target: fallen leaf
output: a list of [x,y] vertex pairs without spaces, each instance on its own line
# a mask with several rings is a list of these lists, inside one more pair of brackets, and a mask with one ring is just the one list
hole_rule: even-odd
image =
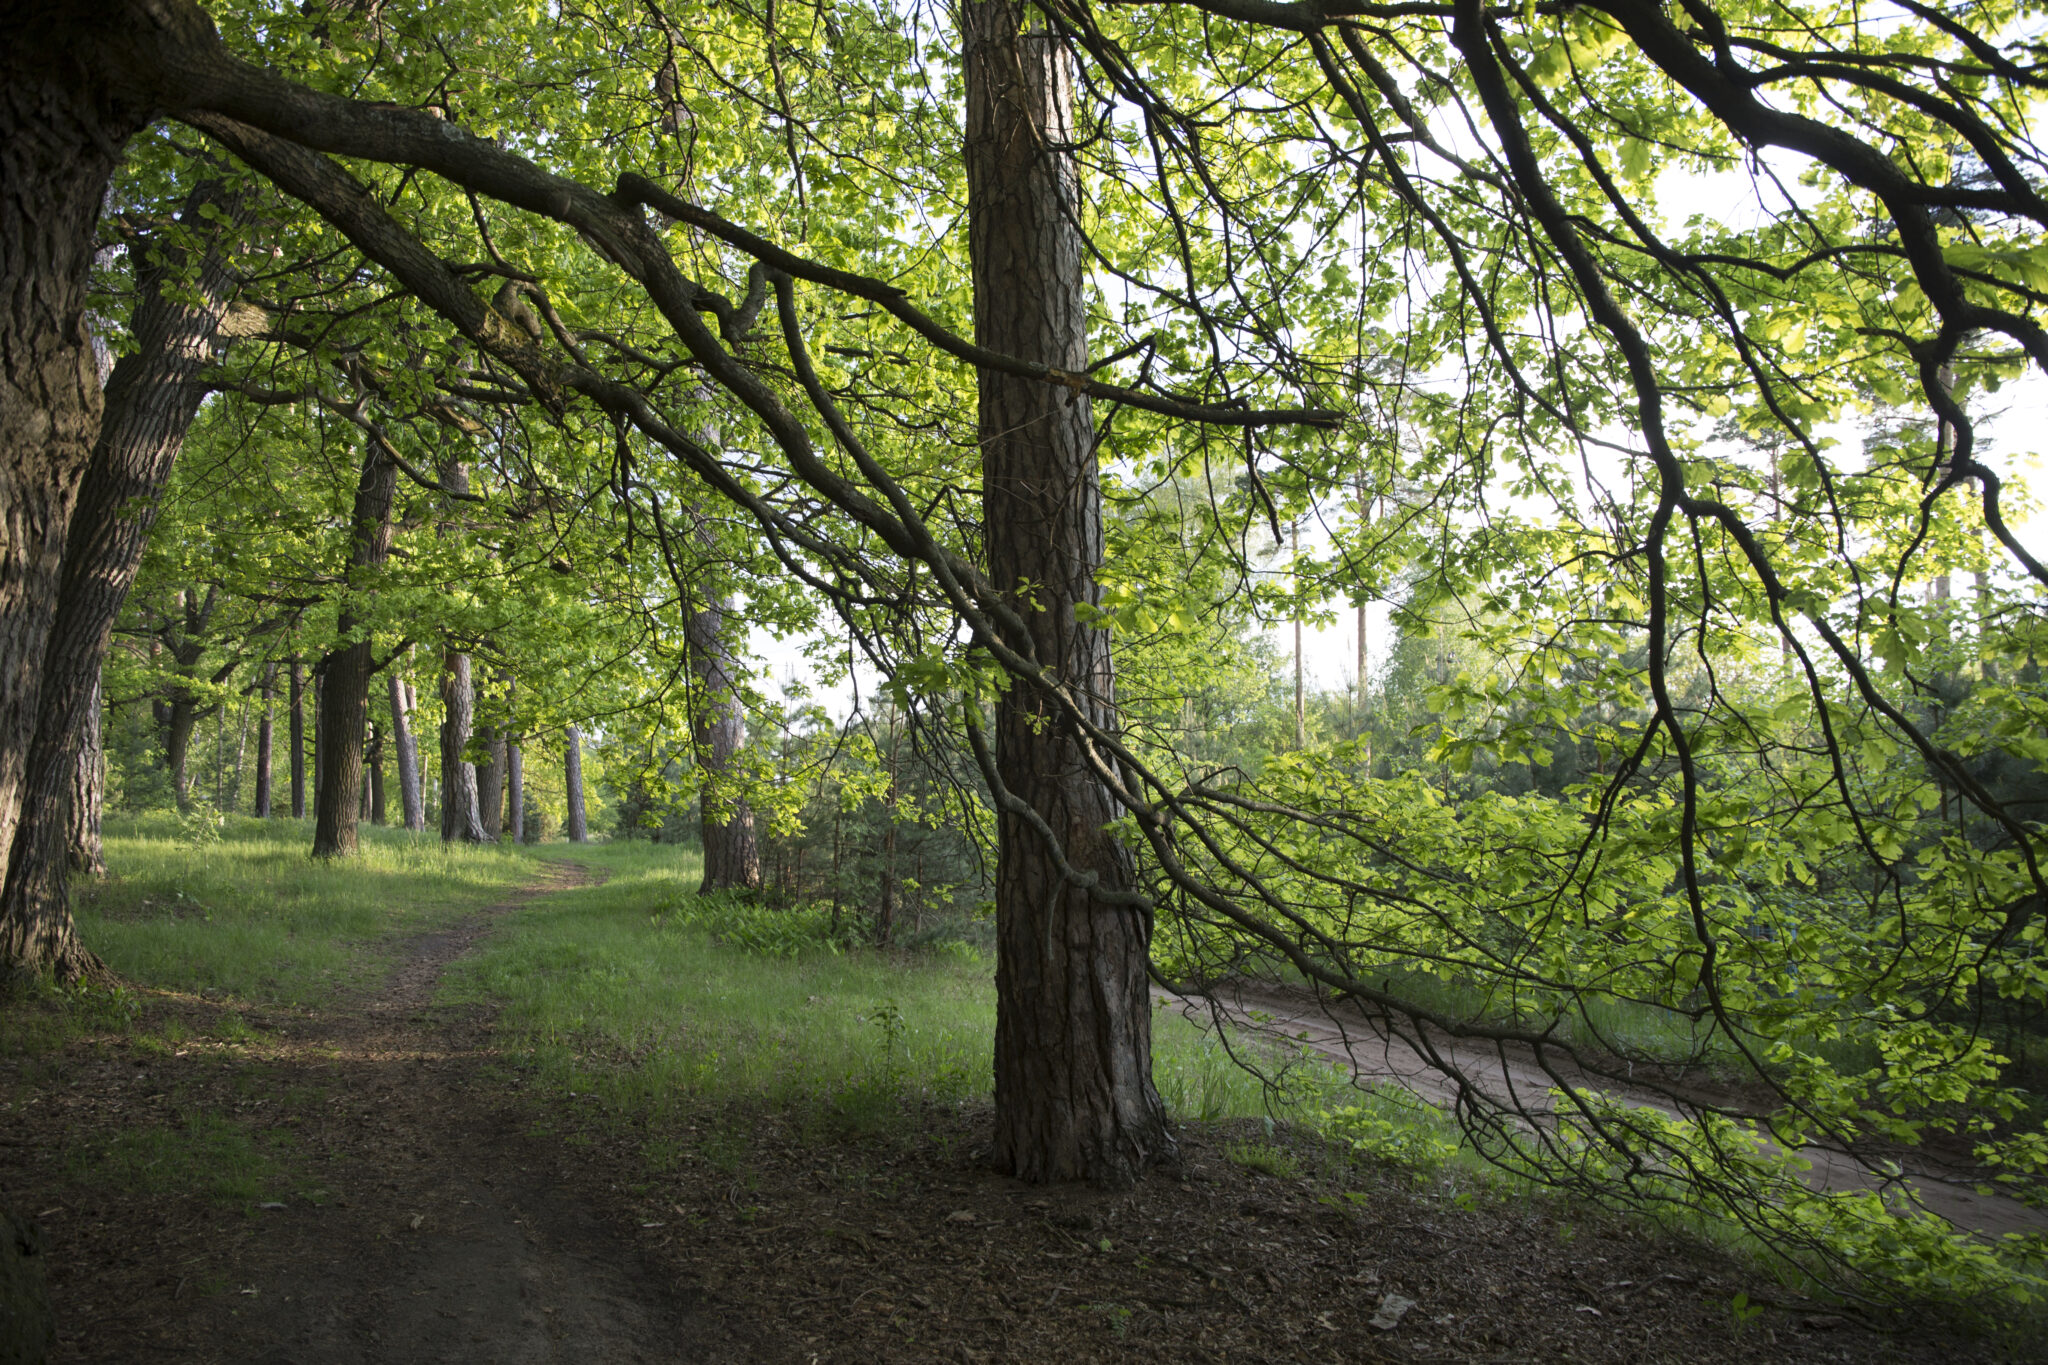
[[1416,1301],[1392,1292],[1383,1295],[1375,1315],[1370,1321],[1370,1326],[1381,1331],[1390,1331],[1397,1327],[1404,1315],[1416,1306]]
[[424,1215],[420,1213],[415,1213],[411,1219],[410,1226],[412,1230],[417,1230],[421,1228],[424,1220]]

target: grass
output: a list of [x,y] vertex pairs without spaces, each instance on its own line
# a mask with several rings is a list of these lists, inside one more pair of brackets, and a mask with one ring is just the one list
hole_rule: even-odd
[[154,1196],[197,1195],[217,1205],[249,1211],[260,1202],[281,1201],[294,1185],[284,1166],[243,1127],[217,1115],[193,1113],[174,1126],[133,1127],[120,1130],[103,1143],[69,1153],[64,1164],[68,1178],[87,1188],[115,1188]]
[[297,1005],[314,1004],[376,978],[386,963],[376,944],[392,935],[444,925],[499,899],[534,875],[533,854],[523,848],[446,846],[436,837],[365,826],[360,857],[345,862],[319,863],[310,858],[311,822],[227,818],[214,837],[195,838],[175,816],[110,818],[104,844],[112,877],[99,884],[75,883],[74,912],[82,938],[123,979],[159,988]]

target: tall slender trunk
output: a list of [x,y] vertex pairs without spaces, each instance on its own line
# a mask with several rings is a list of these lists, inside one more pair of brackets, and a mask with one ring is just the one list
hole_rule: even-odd
[[525,844],[525,799],[523,776],[523,756],[521,746],[516,742],[510,742],[507,749],[508,796],[510,837],[514,844]]
[[588,843],[588,831],[585,810],[581,755],[581,736],[579,728],[573,724],[566,727],[565,745],[566,826],[568,839],[573,843]]
[[190,742],[197,723],[197,705],[188,694],[174,695],[170,705],[168,722],[165,735],[165,766],[171,778],[174,798],[177,809],[182,812],[190,810],[189,772]]
[[445,650],[441,683],[444,718],[440,731],[442,794],[441,836],[444,842],[482,843],[491,841],[481,825],[475,767],[463,758],[473,729],[474,697],[470,656],[451,648]]
[[[126,141],[146,124],[152,112],[122,99],[96,67],[73,59],[73,25],[93,22],[87,8],[13,7],[0,42],[0,860],[12,863],[58,600],[62,556],[78,493],[98,440],[103,404],[99,370],[85,314],[99,208]],[[0,970],[72,979],[104,970],[79,941],[68,915],[39,910],[40,899],[0,918]]]
[[341,646],[326,656],[319,670],[319,724],[316,753],[320,781],[312,855],[317,858],[351,856],[359,850],[358,821],[363,802],[365,729],[369,708],[368,692],[373,662],[373,642],[363,619],[363,581],[386,564],[393,538],[391,517],[397,477],[397,467],[374,439],[367,446],[353,506],[349,572],[336,627]]
[[[723,889],[760,889],[762,874],[754,814],[738,788],[738,757],[744,733],[744,707],[738,691],[738,662],[729,630],[730,597],[707,581],[698,586],[703,606],[689,613],[685,622],[686,648],[696,687],[693,746],[702,781],[700,792],[700,825],[705,867],[699,893]],[[700,545],[715,549],[713,522],[700,511],[696,515],[696,534]]]
[[417,741],[411,725],[411,717],[415,703],[411,687],[400,678],[394,669],[388,682],[392,732],[404,827],[411,832],[422,832],[426,827]]
[[306,784],[304,734],[304,671],[302,661],[295,654],[289,664],[289,760],[291,791],[291,814],[294,819],[304,819]]
[[369,787],[369,795],[367,815],[371,823],[380,826],[386,824],[386,785],[384,775],[385,727],[371,719],[365,750],[365,764]]
[[[1151,1075],[1148,958],[1150,916],[1125,899],[1136,883],[1131,855],[1105,827],[1120,811],[1089,763],[1080,738],[1037,684],[1019,680],[997,702],[995,767],[1005,789],[1037,816],[1035,821],[1007,806],[998,814],[997,915],[996,1162],[1025,1180],[1085,1179],[1125,1184],[1175,1149]],[[962,7],[967,104],[966,163],[977,342],[998,352],[1085,371],[1087,322],[1068,61],[1055,36],[1022,28],[1027,11],[1013,0],[965,0]],[[1055,685],[1084,705],[1095,723],[1113,725],[1113,681],[1106,634],[1077,619],[1076,606],[1099,602],[1095,573],[1103,555],[1100,496],[1090,403],[1068,389],[984,370],[978,376],[987,560],[997,585],[1031,585],[1030,646]],[[1049,829],[1068,865],[1094,882],[1094,891],[1062,873],[1038,823]]]
[[320,808],[325,788],[323,784],[323,764],[327,758],[327,741],[323,700],[326,682],[324,673],[327,657],[323,656],[310,670],[309,683],[311,714],[310,776],[311,813],[317,827],[321,812]]
[[67,865],[72,872],[96,878],[107,875],[103,853],[101,823],[105,781],[105,762],[102,738],[103,706],[101,681],[96,677],[84,713],[75,757],[70,769],[71,781],[67,812]]
[[273,796],[274,702],[277,665],[272,661],[266,664],[261,690],[262,712],[258,729],[254,814],[259,820],[271,817]]
[[488,837],[495,838],[502,833],[503,820],[506,754],[506,741],[502,730],[494,722],[479,727],[487,758],[477,769],[479,824]]

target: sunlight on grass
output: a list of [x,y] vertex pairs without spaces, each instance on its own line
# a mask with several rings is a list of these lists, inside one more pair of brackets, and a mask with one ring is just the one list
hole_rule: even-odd
[[533,878],[536,869],[530,849],[442,845],[439,838],[365,826],[360,857],[326,864],[309,858],[311,822],[230,818],[215,839],[195,841],[173,816],[109,819],[104,846],[111,876],[101,883],[74,882],[74,911],[83,940],[125,981],[158,988],[216,992],[303,1005],[375,979],[385,961],[370,945],[391,933],[433,928],[492,903]]

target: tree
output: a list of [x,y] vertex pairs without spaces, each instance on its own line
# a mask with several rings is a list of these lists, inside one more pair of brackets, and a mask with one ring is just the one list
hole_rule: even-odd
[[[357,824],[364,773],[364,746],[375,653],[354,600],[344,600],[338,625],[339,647],[322,660],[320,702],[324,742],[312,856],[324,858],[354,855],[358,846]],[[392,547],[392,508],[398,474],[396,463],[374,437],[366,446],[351,518],[351,543],[348,568],[349,588],[357,592],[364,577],[382,568]]]
[[[130,330],[134,349],[115,364],[104,394],[104,413],[69,524],[56,589],[54,623],[39,672],[36,719],[19,788],[22,805],[0,892],[0,954],[64,978],[98,973],[98,961],[71,940],[65,878],[75,858],[99,871],[98,824],[100,675],[115,620],[132,586],[170,467],[199,404],[201,371],[211,360],[234,293],[221,247],[238,213],[218,180],[206,180],[189,193],[178,222],[129,246],[136,259],[136,298]],[[175,785],[183,801],[183,741],[190,737],[190,702],[182,709]]]
[[[1867,1151],[2019,1101],[1970,1022],[1946,1006],[1965,977],[2042,995],[2028,968],[2048,900],[2038,837],[1962,750],[1995,746],[2024,759],[2048,716],[2038,685],[1979,689],[1976,722],[1935,726],[1912,702],[1945,644],[1907,585],[1960,566],[1979,525],[2015,659],[2037,644],[2046,571],[2005,524],[2004,476],[1967,408],[1973,394],[2048,359],[2035,274],[2048,215],[2024,118],[2038,83],[2020,11],[1991,0],[1906,23],[1838,24],[1831,11],[1710,1],[1487,8],[1474,1],[971,7],[969,204],[993,191],[1026,212],[1020,224],[1092,266],[1043,277],[1049,298],[1000,299],[989,214],[968,214],[977,328],[1037,321],[1019,353],[962,336],[956,257],[942,237],[906,240],[913,202],[960,199],[953,120],[937,99],[868,78],[938,60],[888,10],[849,8],[836,33],[810,36],[734,15],[733,44],[698,64],[652,4],[602,54],[552,16],[496,29],[460,83],[382,61],[384,18],[267,14],[234,42],[255,46],[313,22],[352,45],[363,104],[245,64],[178,0],[94,12],[57,4],[6,45],[21,92],[0,112],[0,140],[90,144],[85,161],[5,155],[6,297],[55,310],[0,318],[8,357],[54,356],[68,385],[0,375],[7,475],[39,511],[0,577],[0,713],[34,689],[16,646],[47,608],[21,588],[83,457],[42,433],[90,421],[81,284],[104,170],[144,106],[163,108],[313,211],[454,334],[435,350],[464,388],[507,395],[612,452],[621,502],[686,505],[640,475],[653,460],[759,526],[788,577],[827,602],[907,699],[964,727],[997,694],[996,751],[982,765],[1001,815],[1006,876],[1048,876],[1060,931],[1111,935],[1105,972],[1001,966],[1004,1040],[1076,1016],[1112,1035],[1102,1054],[1056,1057],[1094,1089],[1063,1098],[1084,1116],[999,1085],[998,1146],[1020,1171],[1121,1179],[1165,1151],[1134,1018],[1124,1027],[1151,919],[1204,963],[1265,955],[1424,1051],[1438,1035],[1528,1050],[1553,1068],[1565,1109],[1539,1117],[1443,1056],[1474,1143],[1523,1174],[1617,1201],[1680,1201],[1836,1264],[1884,1213],[1800,1187],[1752,1139]],[[1358,781],[1350,752],[1312,748],[1253,773],[1190,780],[1120,728],[1098,632],[1118,614],[1094,593],[1096,453],[1135,477],[1218,480],[1238,527],[1203,548],[1254,592],[1251,526],[1384,489],[1388,465],[1441,508],[1418,555],[1431,591],[1471,598],[1504,668],[1444,680],[1446,764],[1524,741],[1494,677],[1553,691],[1558,715],[1604,688],[1647,717],[1603,780],[1555,797],[1484,792],[1455,809],[1422,780]],[[1664,1060],[1603,1032],[1620,1002],[1705,1034],[1758,1083],[1756,1105],[1642,1079]],[[1721,168],[1782,208],[1771,222],[1667,228],[1642,202],[1659,164]],[[1870,397],[1914,404],[1937,430],[1869,463],[1830,449],[1820,430]],[[1038,445],[949,418],[972,371],[985,401],[1064,434]],[[787,88],[786,140],[728,119],[717,90]],[[1392,982],[1390,962],[1424,965],[1499,1007],[1448,1008]],[[1995,1127],[1984,1159],[2037,1181],[2040,1135]],[[1801,1041],[1847,1028],[1886,1064],[1853,1076]],[[1178,582],[1122,589],[1170,620],[1218,608]],[[1030,573],[1003,516],[1013,502],[1066,557]],[[1784,439],[1768,471],[1710,424],[1723,414]],[[955,458],[970,438],[988,461],[979,514],[961,510]],[[1676,1117],[1604,1105],[1602,1082],[1653,1084]],[[1057,50],[1082,61],[1071,137],[1051,95]],[[1779,148],[1803,158],[1811,195],[1779,195]],[[1114,280],[1084,324],[1072,280]],[[726,451],[691,435],[711,393]],[[1370,565],[1328,574],[1377,594],[1391,580]],[[0,732],[0,815],[21,746]],[[1005,488],[1009,473],[1040,469],[1056,484]],[[1085,198],[1058,184],[1071,151]]]
[[[1108,827],[1119,812],[1103,776],[1107,761],[1045,696],[1055,689],[1104,729],[1114,728],[1114,687],[1106,632],[1079,614],[1101,601],[1094,577],[1103,551],[1093,416],[1086,397],[987,368],[978,375],[978,412],[989,579],[1029,614],[1029,651],[1039,676],[1012,681],[996,705],[995,777],[998,810],[997,915],[996,1161],[1019,1179],[1128,1182],[1175,1149],[1150,1067],[1149,906],[1137,892],[1130,854]],[[1011,0],[972,0],[962,8],[967,96],[966,154],[978,345],[1075,374],[1086,370],[1087,323],[1078,183],[1068,148],[1074,137],[1071,70],[1058,36]]]

